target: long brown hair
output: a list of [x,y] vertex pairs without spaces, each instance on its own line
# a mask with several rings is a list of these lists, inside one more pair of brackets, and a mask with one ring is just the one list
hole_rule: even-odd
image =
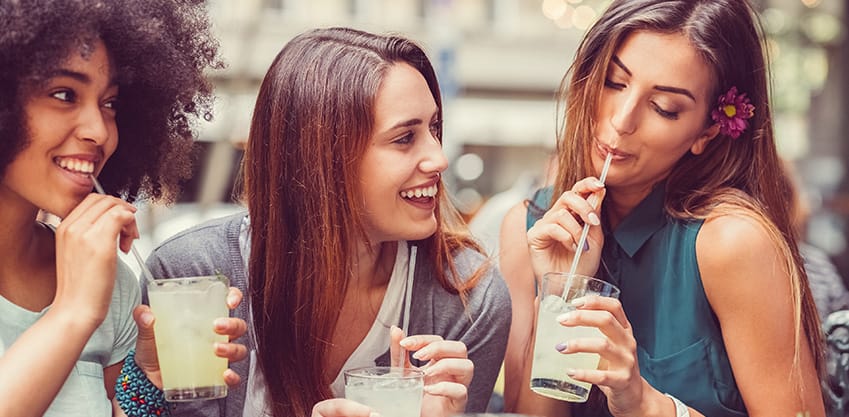
[[[354,273],[349,254],[354,242],[367,241],[362,219],[364,212],[359,190],[358,168],[372,132],[374,99],[388,68],[396,63],[408,63],[422,74],[439,109],[438,135],[441,141],[441,100],[435,72],[421,47],[400,36],[384,36],[343,28],[311,30],[292,39],[275,58],[260,87],[243,162],[244,196],[251,217],[250,297],[260,365],[267,384],[273,416],[308,415],[314,403],[332,397],[323,369],[347,283]],[[450,255],[462,246],[479,249],[464,230],[463,222],[445,194],[439,193],[436,234],[417,243],[431,264],[442,287],[463,297],[478,279],[460,282]]]
[[[687,154],[678,161],[667,179],[665,209],[672,217],[704,219],[715,214],[740,213],[755,219],[766,229],[783,256],[785,267],[791,278],[791,299],[794,305],[796,337],[795,344],[794,373],[799,370],[802,336],[812,349],[816,366],[822,372],[823,343],[818,316],[796,244],[796,236],[787,207],[788,188],[786,182],[776,181],[782,174],[781,163],[775,146],[768,94],[769,79],[763,33],[757,14],[747,0],[616,0],[589,31],[580,45],[574,62],[561,83],[559,102],[566,105],[563,123],[559,128],[558,150],[560,166],[573,168],[559,171],[554,195],[559,195],[580,179],[595,173],[591,163],[591,142],[594,120],[608,65],[617,48],[630,33],[640,30],[684,34],[714,73],[713,97],[717,97],[733,86],[746,93],[756,109],[749,128],[736,139],[722,135],[711,141],[701,155]],[[705,114],[705,126],[712,124],[709,114]]]

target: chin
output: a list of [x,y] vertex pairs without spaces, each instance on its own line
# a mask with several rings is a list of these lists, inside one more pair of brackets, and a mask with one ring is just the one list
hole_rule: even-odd
[[405,240],[410,241],[422,240],[430,237],[434,235],[436,231],[436,225],[435,220],[432,224],[426,227],[416,228],[405,233],[401,239]]

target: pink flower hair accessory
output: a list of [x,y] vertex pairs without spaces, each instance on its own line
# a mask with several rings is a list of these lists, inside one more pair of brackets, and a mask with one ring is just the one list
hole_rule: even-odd
[[753,118],[755,107],[750,102],[750,100],[745,93],[739,94],[736,86],[732,86],[726,93],[719,97],[717,105],[711,113],[712,120],[720,125],[720,132],[734,139],[738,138],[748,126],[747,119]]

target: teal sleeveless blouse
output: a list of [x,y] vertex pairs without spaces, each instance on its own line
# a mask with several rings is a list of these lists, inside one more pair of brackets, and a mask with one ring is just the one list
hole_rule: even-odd
[[[706,416],[715,417],[747,416],[746,410],[736,384],[724,345],[718,321],[707,300],[702,284],[696,256],[695,242],[703,221],[675,219],[667,215],[663,207],[665,190],[662,182],[613,230],[603,223],[605,242],[602,252],[602,263],[597,274],[601,278],[617,285],[621,291],[620,301],[633,328],[641,376],[658,391],[672,395]],[[548,187],[537,192],[528,207],[527,228],[531,226],[549,206],[554,189]],[[605,401],[591,401],[573,405],[573,413],[582,416],[610,416]]]

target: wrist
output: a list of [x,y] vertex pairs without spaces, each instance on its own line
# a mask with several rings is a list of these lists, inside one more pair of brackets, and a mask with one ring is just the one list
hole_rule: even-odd
[[641,398],[639,406],[634,412],[620,417],[676,417],[674,404],[669,397],[655,389],[643,379],[643,386]]

